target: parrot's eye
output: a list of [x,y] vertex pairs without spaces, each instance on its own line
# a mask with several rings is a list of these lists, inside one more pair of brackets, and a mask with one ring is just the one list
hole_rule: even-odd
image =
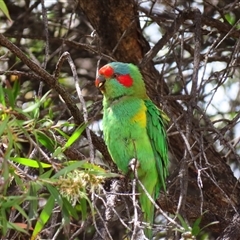
[[117,78],[119,75],[120,74],[114,73],[113,76],[113,78]]

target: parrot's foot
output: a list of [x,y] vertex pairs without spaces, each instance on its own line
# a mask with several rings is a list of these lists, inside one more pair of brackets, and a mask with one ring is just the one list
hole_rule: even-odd
[[134,158],[130,160],[128,165],[129,169],[133,171],[134,172],[136,172],[134,171],[140,167],[140,162],[135,158]]

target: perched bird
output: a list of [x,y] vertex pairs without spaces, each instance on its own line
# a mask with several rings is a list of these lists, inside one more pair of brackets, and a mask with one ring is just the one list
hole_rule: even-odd
[[[104,96],[103,101],[103,129],[104,139],[110,154],[113,160],[121,171],[126,175],[129,171],[129,164],[132,159],[137,159],[137,174],[139,179],[145,188],[155,201],[162,187],[165,191],[166,187],[165,181],[168,174],[168,151],[165,126],[169,119],[161,110],[157,108],[147,95],[143,78],[137,66],[132,64],[117,62],[112,62],[102,67],[99,71],[95,83],[96,87],[100,89]],[[145,222],[152,224],[154,219],[154,206],[140,186],[137,187],[140,194],[139,199]],[[152,230],[147,228],[143,231],[148,238],[152,238]]]

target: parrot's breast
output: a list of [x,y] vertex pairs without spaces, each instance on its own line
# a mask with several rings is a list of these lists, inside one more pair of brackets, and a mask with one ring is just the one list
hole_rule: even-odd
[[133,123],[139,124],[142,128],[146,128],[147,121],[146,112],[146,107],[143,103],[140,108],[137,112],[138,113],[134,114],[132,118],[130,119],[131,123],[135,124]]
[[141,165],[146,169],[153,167],[152,165],[155,165],[154,160],[154,155],[150,141],[148,136],[146,127],[147,121],[147,116],[146,114],[147,110],[144,101],[140,99],[128,98],[118,101],[108,107],[104,106],[103,128],[105,141],[111,156],[118,167],[122,172],[126,174],[128,170],[129,161],[134,158],[138,159]]

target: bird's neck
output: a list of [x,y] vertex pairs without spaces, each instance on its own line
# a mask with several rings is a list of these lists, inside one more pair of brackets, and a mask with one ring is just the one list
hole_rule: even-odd
[[103,102],[103,106],[107,108],[115,105],[124,100],[130,99],[133,97],[131,96],[122,95],[112,98],[106,97],[104,96]]
[[136,99],[140,99],[144,100],[149,99],[147,95],[148,94],[140,95],[142,96],[138,95],[127,95],[124,94],[120,95],[116,97],[112,97],[112,98],[104,96],[103,101],[103,106],[106,108],[114,106],[118,104],[119,103],[127,101],[127,102],[130,101],[134,101]]

